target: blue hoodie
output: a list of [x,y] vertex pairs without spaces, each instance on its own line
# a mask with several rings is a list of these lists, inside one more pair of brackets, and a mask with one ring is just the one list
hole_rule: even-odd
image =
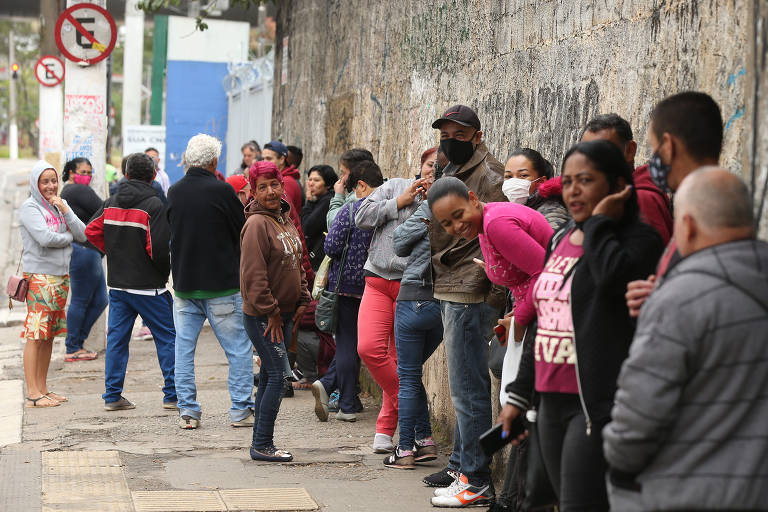
[[56,275],[66,275],[69,271],[70,256],[72,251],[71,245],[72,241],[85,242],[85,226],[74,213],[70,207],[65,215],[44,199],[38,187],[38,182],[41,174],[48,169],[57,170],[46,161],[40,160],[34,166],[30,175],[30,197],[23,202],[18,211],[23,248],[22,259],[23,272]]

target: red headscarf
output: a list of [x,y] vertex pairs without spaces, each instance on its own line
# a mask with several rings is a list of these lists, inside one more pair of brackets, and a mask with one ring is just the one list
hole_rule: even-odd
[[259,177],[265,177],[277,180],[282,186],[283,182],[283,176],[274,163],[264,160],[256,161],[251,165],[249,172],[249,180],[252,190],[256,191],[256,183]]

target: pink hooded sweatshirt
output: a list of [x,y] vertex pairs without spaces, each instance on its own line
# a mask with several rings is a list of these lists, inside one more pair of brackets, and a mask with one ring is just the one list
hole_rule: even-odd
[[534,284],[544,266],[545,248],[553,234],[553,230],[543,215],[527,206],[513,203],[486,203],[483,213],[483,231],[479,235],[479,241],[486,266],[486,273],[491,282],[508,287],[515,298],[514,316],[517,324],[528,325],[535,317],[535,309],[527,290]]

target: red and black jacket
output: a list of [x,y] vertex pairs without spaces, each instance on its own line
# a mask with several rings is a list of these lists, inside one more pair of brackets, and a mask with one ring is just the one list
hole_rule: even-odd
[[116,194],[107,199],[86,228],[86,236],[91,243],[107,256],[108,278],[109,287],[133,289],[152,289],[165,287],[170,273],[170,231],[165,207],[150,184],[136,180],[130,180],[120,183]]

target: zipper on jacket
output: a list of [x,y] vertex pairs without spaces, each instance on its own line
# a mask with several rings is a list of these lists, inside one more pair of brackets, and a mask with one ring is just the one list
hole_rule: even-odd
[[[592,424],[583,395],[580,379],[579,366],[578,362],[579,362],[578,354],[576,348],[576,341],[575,328],[574,326],[573,335],[573,344],[574,354],[576,358],[575,367],[579,399],[585,416],[586,428],[586,435],[591,437]],[[571,276],[571,295],[569,298],[569,306],[572,322],[573,323],[572,299],[573,281],[576,272],[575,268]]]

